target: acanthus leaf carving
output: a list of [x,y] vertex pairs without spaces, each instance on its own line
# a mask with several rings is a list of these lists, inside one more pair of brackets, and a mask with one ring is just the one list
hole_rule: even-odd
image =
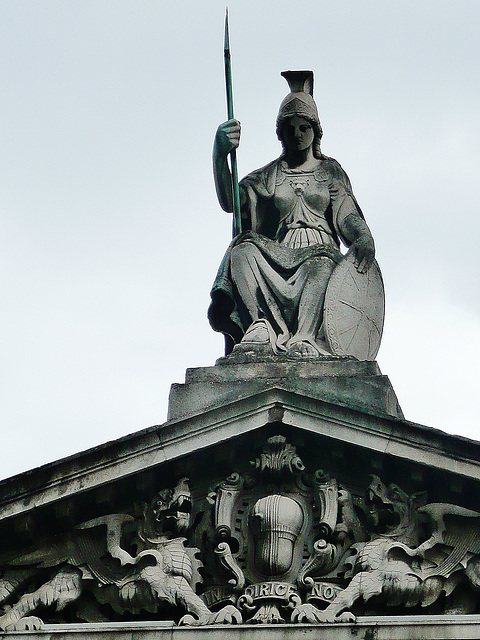
[[[395,484],[385,485],[378,476],[373,476],[364,496],[356,495],[323,470],[309,474],[294,447],[282,435],[268,439],[263,451],[252,464],[257,472],[256,480],[239,494],[235,509],[241,504],[243,526],[238,529],[238,514],[229,513],[229,522],[237,521],[237,535],[243,538],[244,558],[241,553],[232,554],[242,568],[246,582],[237,604],[251,623],[286,622],[320,623],[354,621],[353,607],[359,609],[376,594],[378,601],[408,608],[418,605],[425,607],[436,603],[441,593],[455,596],[457,585],[468,584],[476,590],[480,584],[480,546],[479,540],[480,516],[477,512],[446,504],[425,505],[426,492],[408,494]],[[290,584],[294,589],[289,609],[282,592],[281,584]],[[294,561],[295,556],[306,544],[310,554],[299,564]],[[475,598],[471,596],[465,604],[456,602],[457,610],[469,611]],[[425,518],[430,522],[431,535],[425,536]],[[290,464],[297,457],[301,464]]]
[[280,473],[285,471],[293,474],[297,474],[303,472],[305,467],[301,459],[296,452],[296,447],[288,443],[285,437],[279,435],[268,438],[267,443],[259,457],[251,462],[252,466],[261,473],[266,472]]

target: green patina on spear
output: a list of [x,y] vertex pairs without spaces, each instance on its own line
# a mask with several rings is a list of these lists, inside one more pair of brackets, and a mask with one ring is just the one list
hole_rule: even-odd
[[[233,95],[232,83],[231,60],[229,34],[228,9],[226,9],[225,23],[224,54],[226,91],[227,107],[227,116],[229,120],[234,118]],[[230,153],[230,157],[232,180],[233,210],[233,233],[234,237],[241,233],[240,195],[239,190],[236,151],[234,148]]]

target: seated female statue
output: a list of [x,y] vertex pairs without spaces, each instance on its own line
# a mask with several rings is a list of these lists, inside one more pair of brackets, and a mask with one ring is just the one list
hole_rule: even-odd
[[[283,72],[291,90],[281,104],[276,124],[277,135],[284,149],[280,157],[264,167],[249,174],[240,183],[242,233],[234,238],[223,260],[213,287],[209,318],[213,328],[225,334],[228,354],[238,342],[250,347],[262,346],[273,353],[298,358],[311,358],[332,355],[325,340],[322,324],[325,293],[333,269],[343,258],[339,248],[341,240],[353,255],[358,272],[367,272],[374,259],[375,251],[373,238],[352,192],[349,179],[337,161],[324,155],[320,147],[322,130],[313,96],[313,72]],[[214,174],[218,200],[227,213],[233,210],[232,181],[227,159],[228,154],[240,144],[240,123],[230,119],[217,129],[214,146]]]

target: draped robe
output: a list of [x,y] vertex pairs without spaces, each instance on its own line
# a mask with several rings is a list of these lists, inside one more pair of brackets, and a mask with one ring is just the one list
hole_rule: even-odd
[[208,314],[212,329],[225,333],[227,354],[241,340],[253,322],[262,321],[268,328],[272,350],[276,353],[286,352],[289,346],[299,341],[308,342],[321,353],[325,353],[326,346],[322,339],[323,304],[328,279],[335,265],[341,260],[340,239],[348,247],[349,243],[342,230],[343,221],[350,215],[363,215],[353,195],[348,177],[336,160],[322,155],[317,166],[309,171],[290,169],[282,157],[246,176],[240,183],[242,226],[243,233],[233,239],[223,259],[211,292],[212,300]]

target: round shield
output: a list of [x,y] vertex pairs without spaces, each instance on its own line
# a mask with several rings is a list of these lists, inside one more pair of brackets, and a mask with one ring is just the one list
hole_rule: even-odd
[[348,255],[335,268],[328,285],[326,292],[324,311],[324,327],[327,344],[334,355],[353,356],[359,360],[364,361],[374,360],[378,352],[383,330],[385,303],[383,282],[379,266],[375,260],[367,273],[359,273],[354,265],[354,256]]

